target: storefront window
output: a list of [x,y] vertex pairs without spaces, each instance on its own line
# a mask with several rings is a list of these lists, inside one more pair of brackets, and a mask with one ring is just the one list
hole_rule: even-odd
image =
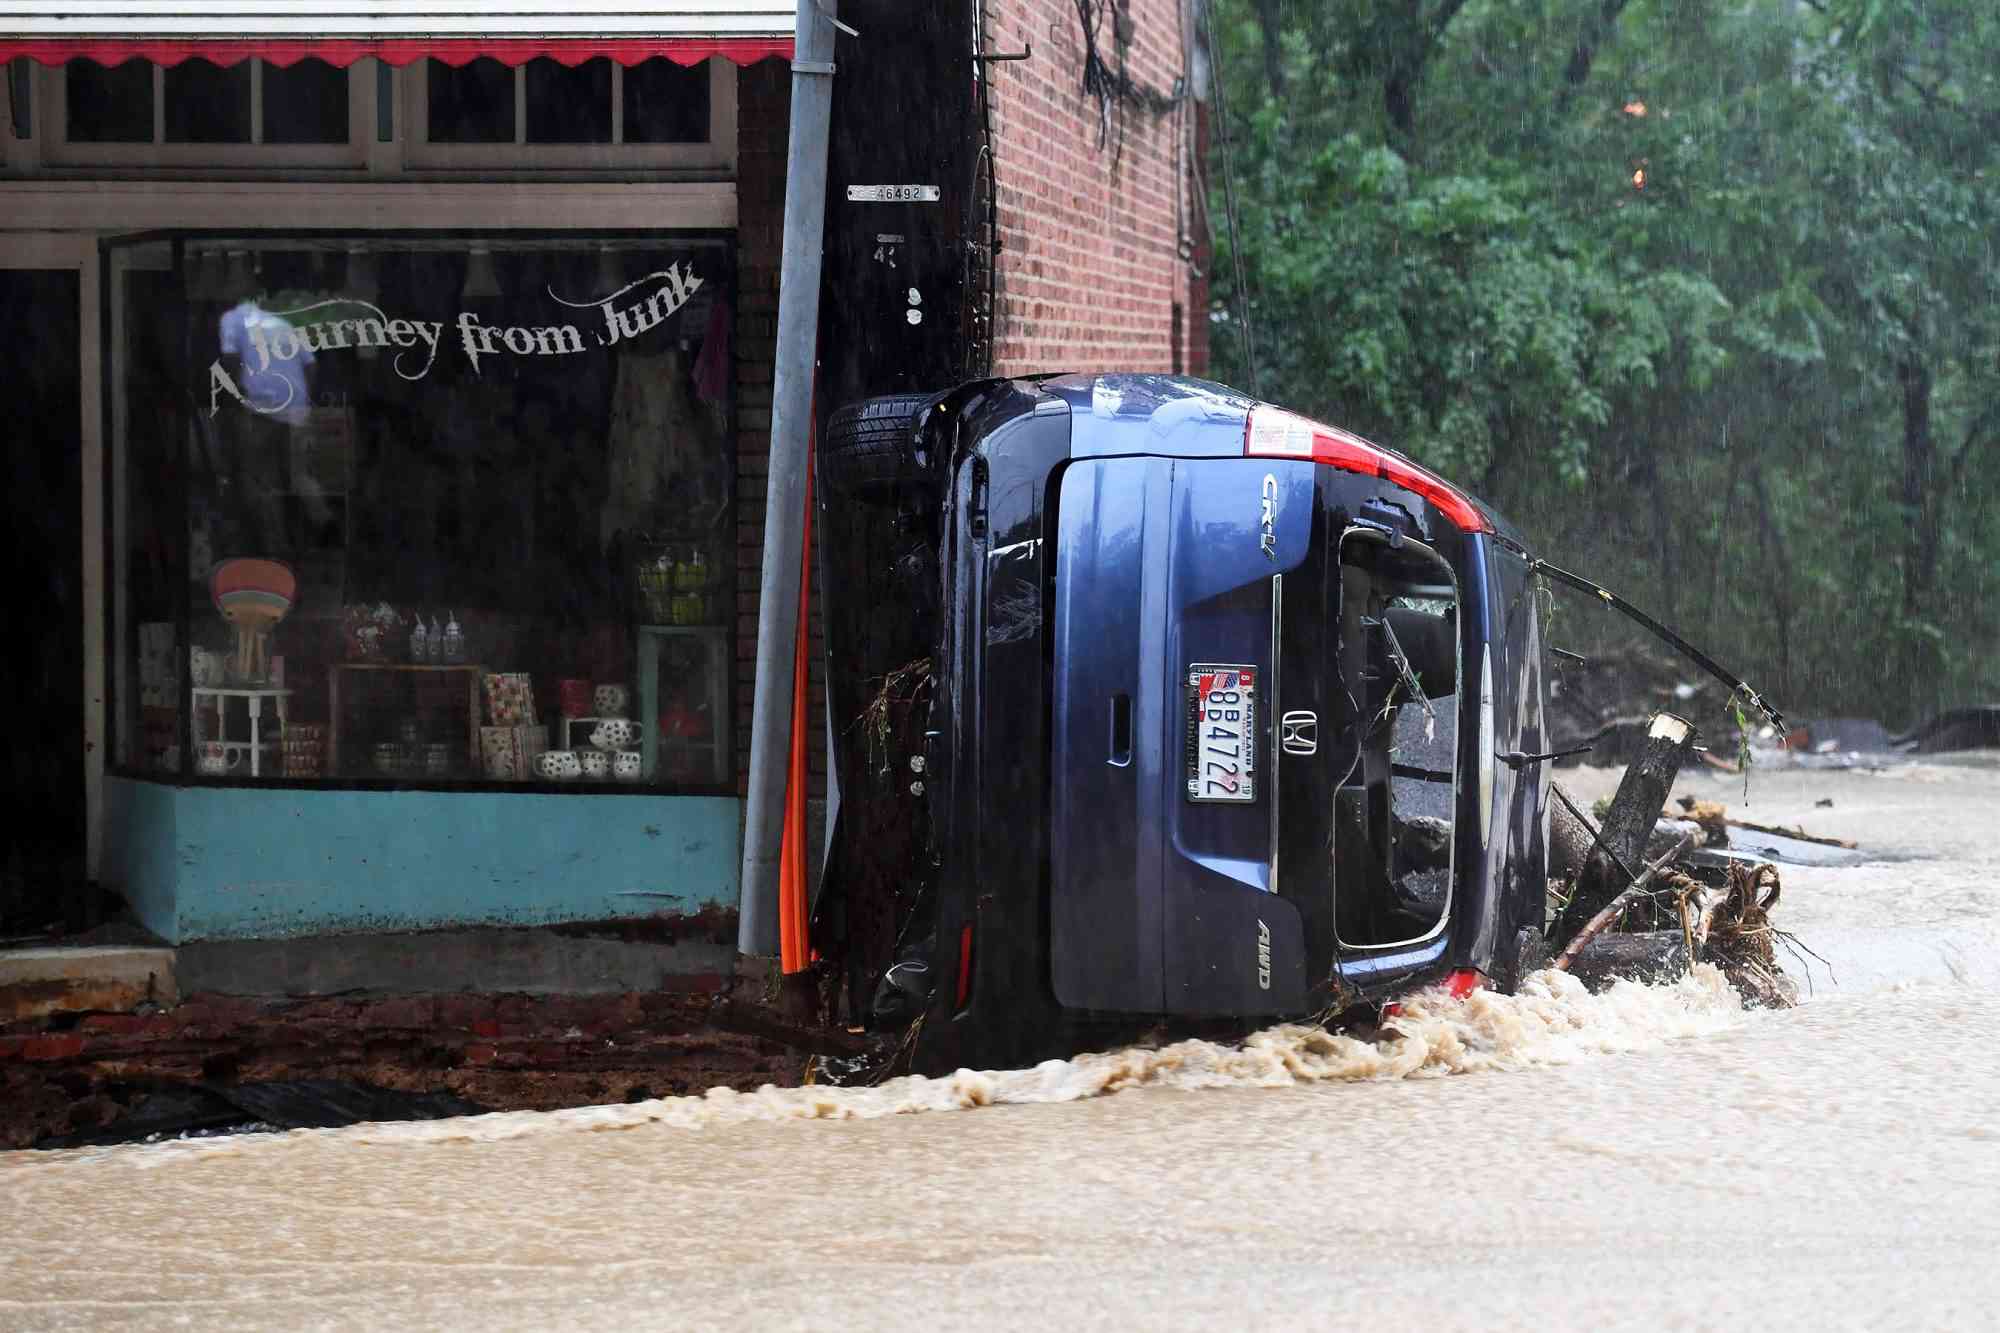
[[114,659],[111,667],[118,761],[129,771],[203,780],[418,784],[536,783],[711,790],[732,783],[728,687],[734,661],[730,248],[712,238],[198,236],[113,247],[109,266]]

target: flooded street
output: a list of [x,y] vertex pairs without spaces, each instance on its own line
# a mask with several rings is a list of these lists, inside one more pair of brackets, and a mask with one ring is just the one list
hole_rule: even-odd
[[[1321,1326],[1385,1319],[1389,1327],[1949,1327],[1987,1323],[2000,1289],[2000,1087],[1995,810],[2000,808],[2000,766],[1977,756],[1867,771],[1760,772],[1744,809],[1740,780],[1693,777],[1678,786],[1758,821],[1859,840],[1866,865],[1786,868],[1778,922],[1828,959],[1799,1010],[1745,1014],[1712,975],[1587,997],[1566,978],[1545,978],[1524,995],[1415,1006],[1401,1035],[1374,1046],[1278,1030],[1237,1053],[1199,1044],[871,1090],[797,1090],[560,1112],[0,1158],[10,1231],[0,1263],[0,1327],[605,1327]],[[1615,774],[1587,771],[1564,779],[1585,800],[1610,791]]]

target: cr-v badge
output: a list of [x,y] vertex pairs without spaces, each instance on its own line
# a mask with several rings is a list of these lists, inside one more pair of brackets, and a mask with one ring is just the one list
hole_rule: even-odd
[[1282,750],[1287,754],[1309,758],[1317,752],[1317,718],[1315,713],[1307,710],[1288,710],[1280,717],[1280,737]]
[[1278,486],[1274,473],[1267,473],[1263,477],[1261,499],[1261,549],[1268,559],[1276,560],[1275,520]]

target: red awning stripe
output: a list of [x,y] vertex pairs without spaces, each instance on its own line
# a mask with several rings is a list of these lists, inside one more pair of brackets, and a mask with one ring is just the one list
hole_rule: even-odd
[[0,60],[26,57],[47,65],[60,65],[72,59],[88,59],[107,66],[138,58],[169,66],[196,58],[227,67],[255,57],[282,68],[312,57],[343,68],[370,56],[397,67],[430,57],[457,67],[480,58],[492,58],[512,67],[544,56],[571,67],[603,56],[628,67],[659,56],[689,66],[717,55],[742,66],[770,57],[790,58],[794,46],[791,36],[546,38],[465,37],[176,39],[112,37],[30,38],[0,36]]

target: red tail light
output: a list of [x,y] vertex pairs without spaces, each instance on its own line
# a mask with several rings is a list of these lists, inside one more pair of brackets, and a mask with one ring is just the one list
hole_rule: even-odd
[[1448,992],[1454,999],[1463,999],[1473,991],[1482,987],[1484,983],[1484,978],[1481,973],[1473,969],[1462,969],[1452,973],[1446,978],[1445,985]]
[[973,940],[973,926],[967,923],[962,929],[960,941],[959,964],[956,986],[956,1007],[962,1010],[968,1002],[972,975],[971,971]]
[[1426,498],[1462,532],[1483,532],[1493,530],[1484,515],[1459,491],[1434,474],[1355,435],[1266,404],[1252,409],[1246,422],[1244,455],[1306,459],[1347,471],[1380,478]]
[[[1484,985],[1484,976],[1475,969],[1460,969],[1447,975],[1442,984],[1452,999],[1462,999]],[[1384,1019],[1397,1016],[1401,1011],[1401,1006],[1394,1001],[1384,1005],[1381,1012]]]

